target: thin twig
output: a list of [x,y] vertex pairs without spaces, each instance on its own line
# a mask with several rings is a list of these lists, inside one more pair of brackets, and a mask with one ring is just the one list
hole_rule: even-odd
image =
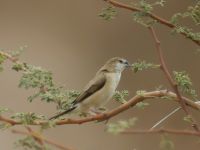
[[[135,12],[143,12],[143,10],[139,8],[134,7],[123,3],[112,0],[102,0],[105,1],[110,4],[116,7],[122,8],[128,10]],[[148,13],[149,17],[150,17],[160,23],[170,28],[174,28],[177,27],[168,21],[152,13]],[[187,38],[188,38],[198,45],[200,45],[200,41],[198,40],[193,39],[187,36],[185,33],[181,32],[181,34]]]
[[179,135],[187,135],[196,136],[200,136],[200,132],[188,130],[182,130],[168,129],[164,129],[160,128],[162,129],[147,130],[131,130],[123,131],[122,134],[160,134],[165,133]]
[[44,142],[56,147],[62,150],[71,150],[73,149],[64,146],[55,142],[55,141],[48,139],[36,133],[35,131],[31,130],[31,132],[27,132],[14,129],[13,128],[12,133],[14,133],[21,134],[29,136],[32,136],[35,140],[36,138],[37,143],[39,140],[39,144],[40,142]]
[[175,109],[165,116],[160,120],[155,123],[150,129],[151,130],[155,129],[156,127],[162,123],[171,116],[181,109],[181,107],[179,107]]
[[162,51],[160,44],[160,42],[153,27],[149,27],[149,29],[153,37],[153,38],[155,41],[157,51],[161,65],[161,69],[164,73],[164,74],[172,88],[176,94],[182,108],[186,114],[186,115],[191,117],[192,125],[192,126],[196,131],[200,131],[199,127],[198,127],[197,123],[193,117],[192,116],[190,112],[187,108],[185,100],[183,99],[179,91],[177,83],[174,81],[165,62]]

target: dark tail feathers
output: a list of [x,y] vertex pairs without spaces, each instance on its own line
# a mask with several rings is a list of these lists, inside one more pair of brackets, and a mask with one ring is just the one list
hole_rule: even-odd
[[72,107],[67,110],[65,110],[65,111],[58,114],[49,118],[49,120],[52,120],[57,118],[70,112],[74,110],[76,107]]

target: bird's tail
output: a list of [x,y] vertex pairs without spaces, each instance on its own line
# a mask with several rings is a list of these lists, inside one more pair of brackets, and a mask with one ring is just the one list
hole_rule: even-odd
[[57,118],[70,112],[74,110],[76,107],[74,107],[76,106],[72,107],[60,113],[53,116],[48,119],[51,120],[52,120]]

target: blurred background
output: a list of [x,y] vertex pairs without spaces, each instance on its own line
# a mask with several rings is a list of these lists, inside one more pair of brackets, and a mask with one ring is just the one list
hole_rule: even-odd
[[[21,61],[45,68],[53,72],[54,81],[59,85],[63,85],[68,89],[81,90],[84,86],[94,75],[99,68],[109,59],[116,56],[124,57],[132,63],[139,59],[151,62],[158,63],[154,42],[148,30],[133,21],[131,13],[129,11],[118,9],[118,15],[116,19],[111,21],[105,21],[98,17],[100,10],[107,5],[101,0],[21,0],[0,0],[0,48],[6,50],[16,50],[19,46],[28,45],[28,47],[21,57]],[[155,150],[159,148],[160,135],[112,135],[105,132],[105,123],[96,123],[92,122],[81,125],[70,125],[58,126],[45,132],[44,135],[62,144],[78,150]],[[155,28],[161,41],[164,53],[167,63],[171,70],[184,71],[189,72],[190,76],[193,81],[195,89],[200,89],[199,78],[200,73],[199,68],[200,59],[200,54],[196,52],[197,47],[194,43],[180,35],[171,36],[169,28],[161,25],[156,25]],[[1,93],[0,106],[9,108],[16,112],[34,112],[48,116],[52,116],[56,110],[54,105],[45,103],[37,100],[30,103],[26,100],[28,96],[32,94],[32,90],[27,90],[17,88],[21,74],[11,70],[11,63],[7,62],[5,65],[5,70],[0,75],[0,89]],[[132,108],[108,121],[113,122],[119,119],[126,119],[134,117],[139,117],[135,129],[148,129],[156,122],[177,106],[175,102],[157,99],[149,101],[150,105],[144,110]],[[149,91],[154,90],[160,85],[169,86],[161,71],[157,70],[149,70],[135,74],[131,71],[124,71],[118,90],[126,89],[130,91],[130,97],[134,96],[137,90],[144,90]],[[164,18],[169,19],[173,13],[185,11],[188,5],[194,4],[195,0],[187,0],[181,1],[168,0],[164,8],[155,8],[156,13]],[[200,143],[198,137],[186,136],[180,136],[170,135],[171,139],[175,141],[175,150],[186,150],[190,149],[195,150],[199,149]],[[0,150],[14,150],[13,142],[22,136],[11,134],[10,131],[0,131]],[[184,113],[181,110],[161,126],[169,128],[184,129],[189,129],[187,122],[183,122]],[[111,109],[118,106],[118,103],[111,101],[107,107]],[[199,120],[199,113],[194,112],[194,114]],[[190,21],[186,23],[190,26]],[[122,2],[131,2],[126,0]]]

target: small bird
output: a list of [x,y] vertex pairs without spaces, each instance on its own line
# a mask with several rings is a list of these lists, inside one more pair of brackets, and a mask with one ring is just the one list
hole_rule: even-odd
[[75,99],[70,108],[50,118],[51,121],[51,119],[55,119],[59,117],[72,111],[80,112],[84,114],[86,114],[89,112],[95,112],[99,108],[103,107],[113,96],[120,80],[121,76],[121,74],[125,68],[127,68],[131,66],[126,59],[121,58],[117,57],[116,57],[109,59],[105,64],[105,65],[101,67],[94,77],[86,86],[79,96]]

